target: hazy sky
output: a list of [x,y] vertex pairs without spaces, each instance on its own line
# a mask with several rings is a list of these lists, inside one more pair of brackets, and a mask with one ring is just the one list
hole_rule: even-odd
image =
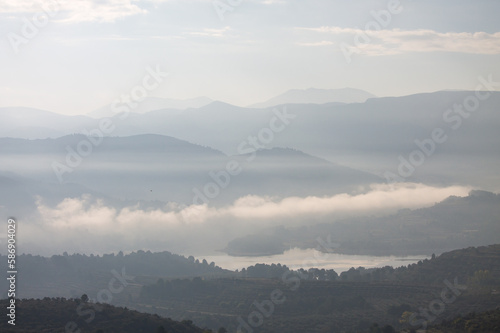
[[[500,79],[500,0],[464,0],[401,0],[401,7],[392,4],[398,1],[296,0],[158,0],[0,0],[0,106],[29,106],[67,114],[86,113],[112,102],[122,94],[128,94],[145,80],[152,89],[146,93],[151,96],[183,99],[204,96],[243,106],[268,99],[289,89],[298,88],[360,88],[379,96],[400,95],[445,89],[475,89],[479,75]],[[154,79],[148,77],[148,66],[170,73],[157,88]],[[345,52],[352,52],[350,62],[346,59]],[[378,23],[373,14],[378,13]]]

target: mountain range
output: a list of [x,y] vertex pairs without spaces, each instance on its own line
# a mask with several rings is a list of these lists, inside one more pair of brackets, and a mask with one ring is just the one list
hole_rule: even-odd
[[362,103],[371,98],[375,98],[376,96],[363,90],[350,88],[336,89],[322,89],[310,88],[305,90],[297,89],[293,89],[270,99],[264,102],[252,104],[247,107],[252,108],[265,108],[285,104],[315,104],[338,103]]
[[[497,110],[500,103],[500,92],[491,92],[490,97],[479,104],[477,111],[469,112],[463,108],[463,103],[474,92],[456,91],[439,92],[388,98],[372,98],[363,103],[339,104],[293,104],[261,109],[243,108],[220,102],[213,102],[202,107],[183,110],[165,109],[140,114],[132,113],[112,116],[112,131],[103,136],[128,136],[146,134],[157,134],[172,137],[219,150],[228,155],[238,155],[250,148],[248,140],[266,134],[271,135],[262,142],[257,142],[258,148],[293,148],[317,157],[382,176],[389,174],[401,180],[447,184],[463,183],[493,191],[500,187],[500,180],[496,171],[500,165],[500,140],[496,132],[500,125],[500,115]],[[12,137],[30,139],[50,137],[54,138],[75,133],[94,133],[99,127],[99,119],[82,116],[65,116],[24,108],[0,108],[0,137]],[[278,120],[279,131],[269,134],[270,124],[277,115],[290,117],[283,128]],[[423,161],[417,161],[417,165],[408,166],[411,154],[424,154]],[[430,142],[435,129],[440,133],[440,142]],[[455,105],[462,106],[463,111],[454,110]],[[410,172],[399,172],[406,167]],[[477,172],[469,172],[473,167]]]
[[[165,109],[173,109],[182,110],[190,108],[198,108],[209,104],[214,101],[207,97],[201,97],[183,100],[153,97],[146,97],[137,104],[137,106],[132,109],[133,112],[141,114],[156,110]],[[109,104],[86,114],[93,118],[113,117],[115,114],[112,110],[112,104]]]
[[195,195],[194,188],[202,190],[205,184],[216,182],[213,175],[224,173],[229,162],[236,163],[242,171],[229,179],[230,183],[218,197],[211,200],[211,204],[226,204],[239,197],[247,195],[277,196],[282,197],[293,195],[299,196],[335,194],[354,190],[359,186],[382,181],[379,177],[320,159],[296,150],[277,148],[257,151],[255,157],[250,162],[251,154],[231,156],[210,148],[169,137],[149,134],[126,137],[110,137],[102,139],[102,143],[94,148],[88,157],[77,154],[82,143],[91,144],[87,137],[82,135],[73,135],[52,139],[35,140],[0,138],[0,155],[3,160],[0,181],[6,191],[1,193],[5,207],[10,202],[12,210],[18,210],[21,203],[33,208],[36,196],[41,196],[52,202],[84,193],[93,193],[105,198],[109,197],[132,202],[143,200],[191,204]]
[[[6,218],[13,216],[29,222],[30,236],[23,237],[27,248],[49,252],[56,248],[77,249],[91,245],[97,252],[123,249],[125,239],[129,250],[140,248],[165,249],[177,252],[222,250],[232,240],[240,240],[279,225],[295,227],[325,223],[349,216],[361,215],[384,225],[381,215],[403,207],[423,207],[454,193],[465,195],[471,188],[496,192],[500,187],[500,139],[497,133],[500,126],[500,92],[488,92],[474,109],[468,103],[476,92],[458,91],[442,91],[400,97],[372,98],[356,103],[290,104],[259,108],[247,108],[216,101],[197,108],[156,110],[143,113],[130,112],[97,119],[87,116],[68,116],[27,108],[0,108],[0,214]],[[67,235],[44,245],[40,237],[50,238],[51,232]],[[145,224],[150,225],[140,237],[135,237],[134,230]],[[88,218],[100,227],[97,233],[88,228]],[[407,196],[413,191],[424,197],[408,201]],[[393,181],[420,184],[390,187]],[[342,230],[339,235],[350,235],[350,230]]]

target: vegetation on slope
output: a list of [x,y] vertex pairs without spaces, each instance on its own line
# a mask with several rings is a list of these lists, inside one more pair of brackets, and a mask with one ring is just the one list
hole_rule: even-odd
[[[106,304],[100,304],[85,302],[81,299],[47,298],[40,300],[27,299],[21,300],[16,300],[16,317],[15,326],[8,324],[6,320],[0,321],[0,331],[6,333],[69,333],[88,333],[158,333],[162,332],[177,333],[206,333],[211,331],[202,329],[193,325],[191,321],[176,322],[170,319],[162,318],[157,315],[146,314],[120,307],[116,307]],[[1,300],[0,305],[4,310],[8,305],[10,300]]]

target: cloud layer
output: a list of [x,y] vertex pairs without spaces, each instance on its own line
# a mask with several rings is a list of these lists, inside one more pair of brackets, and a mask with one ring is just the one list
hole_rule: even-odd
[[[332,26],[325,26],[316,28],[296,28],[300,31],[303,31],[311,33],[316,36],[314,41],[302,42],[298,45],[309,46],[347,45],[355,48],[357,53],[368,55],[385,55],[398,54],[408,52],[453,52],[479,54],[500,54],[500,32],[491,33],[481,32],[439,32],[427,29],[407,30],[396,29],[386,30],[365,30],[354,28],[344,28]],[[330,40],[324,40],[325,36],[329,36]]]
[[39,247],[37,251],[52,251],[58,252],[56,248],[63,248],[69,252],[75,251],[86,252],[102,252],[144,249],[186,252],[212,251],[223,248],[229,240],[244,235],[255,233],[262,229],[278,225],[296,226],[310,224],[310,221],[330,221],[347,216],[381,214],[393,213],[402,208],[418,208],[432,205],[450,196],[466,196],[471,188],[456,186],[440,188],[419,184],[404,183],[393,185],[374,185],[365,193],[356,195],[342,194],[329,197],[292,197],[281,199],[253,196],[249,196],[238,199],[231,205],[221,208],[210,207],[206,205],[192,206],[169,204],[162,209],[141,209],[137,207],[127,207],[120,209],[106,206],[102,201],[87,195],[79,198],[68,198],[51,208],[39,199],[38,206],[39,216],[36,223],[23,225],[25,231],[21,241]]

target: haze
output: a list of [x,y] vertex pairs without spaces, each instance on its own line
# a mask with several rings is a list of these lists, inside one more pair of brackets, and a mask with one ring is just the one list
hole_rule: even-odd
[[[52,1],[1,0],[0,7],[0,107],[25,106],[71,115],[85,114],[110,104],[142,81],[148,66],[160,68],[169,75],[156,89],[147,92],[150,97],[185,99],[203,96],[240,106],[263,102],[290,89],[322,88],[327,89],[349,87],[363,89],[377,96],[398,96],[449,89],[472,90],[476,89],[478,73],[500,77],[500,23],[497,16],[500,4],[495,0],[471,1],[401,1],[399,7],[396,0],[390,17],[381,13],[389,10],[387,1],[287,0],[253,0],[233,1],[234,6],[220,6],[226,1],[196,0],[182,0],[59,1],[59,6]],[[32,31],[24,26],[34,15],[40,19],[39,27]],[[346,59],[342,45],[356,46],[355,40],[362,41]],[[369,34],[369,41],[358,36],[368,28],[374,31]],[[47,17],[42,8],[48,8],[49,20],[44,22]]]

